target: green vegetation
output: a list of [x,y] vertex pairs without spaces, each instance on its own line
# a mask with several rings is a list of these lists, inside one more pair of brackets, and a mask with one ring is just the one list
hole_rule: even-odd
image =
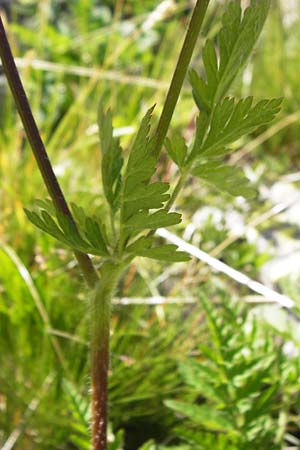
[[[155,229],[176,225],[175,232],[203,250],[219,257],[232,267],[258,280],[260,267],[271,257],[271,248],[262,249],[246,235],[234,233],[232,220],[225,223],[231,212],[248,220],[248,228],[260,235],[277,226],[275,218],[260,219],[273,202],[263,194],[283,174],[296,171],[298,112],[295,71],[299,63],[296,25],[284,23],[278,1],[272,6],[262,37],[256,44],[268,12],[269,1],[254,1],[243,17],[238,1],[227,5],[223,19],[218,2],[211,3],[196,50],[190,74],[191,85],[185,84],[171,124],[165,152],[157,159],[170,119],[163,104],[188,23],[186,2],[104,2],[78,0],[71,6],[64,2],[21,2],[12,8],[10,35],[21,73],[37,121],[56,173],[69,202],[77,227],[49,200],[34,200],[48,195],[41,191],[42,183],[8,90],[1,90],[0,139],[1,208],[0,213],[0,349],[1,353],[0,396],[0,445],[5,449],[90,449],[89,365],[89,341],[92,328],[92,349],[106,353],[103,336],[110,337],[106,320],[111,315],[111,364],[109,380],[109,450],[216,449],[268,449],[299,448],[299,357],[298,306],[277,315],[276,306],[244,305],[247,288],[211,270],[155,235]],[[94,296],[86,287],[70,250],[90,254],[101,279]],[[280,280],[280,289],[297,301],[297,291],[291,279]],[[266,132],[266,127],[280,111],[282,97],[286,97],[280,115]],[[46,233],[37,232],[26,218],[23,208],[31,221]],[[117,295],[116,304],[110,312],[111,294]],[[246,65],[254,46],[258,46],[250,65]],[[91,327],[88,302],[94,302]],[[256,187],[245,175],[245,170],[256,181]],[[259,157],[250,155],[251,146]],[[97,123],[101,150],[99,157]],[[35,210],[26,210],[35,202]]]

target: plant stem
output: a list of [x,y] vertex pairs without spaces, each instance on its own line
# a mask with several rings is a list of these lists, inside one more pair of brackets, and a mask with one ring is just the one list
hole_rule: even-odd
[[121,272],[122,266],[107,262],[102,267],[101,274],[101,278],[96,288],[94,297],[92,301],[91,322],[92,322],[91,339],[91,372],[92,394],[92,446],[93,450],[107,450],[107,433],[108,413],[107,409],[108,395],[109,348],[110,326],[111,300]]
[[172,194],[167,203],[164,209],[167,211],[169,211],[172,206],[177,198],[177,197],[185,182],[188,175],[188,171],[183,171],[185,172],[182,172],[172,193]]
[[[14,60],[1,17],[0,18],[0,56],[2,61],[4,72],[6,76],[15,101],[16,105],[24,126],[26,134],[49,194],[52,199],[56,209],[70,218],[75,226],[75,223],[60,186],[54,172],[34,118],[23,86]],[[94,287],[98,280],[98,276],[92,263],[88,255],[78,251],[73,251],[87,282],[90,287]]]
[[201,28],[208,6],[210,0],[197,0],[185,39],[178,60],[164,105],[157,129],[155,138],[154,151],[155,158],[158,158],[163,146],[169,127],[182,87],[191,59]]
[[196,158],[203,140],[203,137],[206,133],[210,125],[213,112],[205,119],[204,127],[204,131],[202,130],[203,135],[201,138],[198,133],[198,127],[197,129],[196,136],[187,160],[183,168],[180,176],[171,196],[165,207],[168,212],[172,206],[177,198],[192,168],[194,162]]

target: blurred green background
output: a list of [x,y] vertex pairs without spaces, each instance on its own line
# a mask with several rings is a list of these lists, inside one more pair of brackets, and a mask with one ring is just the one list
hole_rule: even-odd
[[[296,304],[293,313],[279,308],[255,295],[247,288],[195,261],[171,267],[141,259],[127,271],[117,293],[118,299],[130,298],[128,305],[116,301],[112,319],[110,397],[111,449],[122,450],[174,448],[187,449],[246,450],[254,443],[257,450],[300,449],[299,282],[300,256],[299,236],[300,128],[300,1],[274,1],[263,34],[250,62],[235,84],[233,93],[238,96],[253,95],[257,98],[285,96],[282,112],[269,129],[240,142],[230,159],[243,168],[258,190],[256,198],[248,202],[223,196],[194,180],[189,181],[178,202],[184,220],[174,232],[243,273],[292,298]],[[97,106],[100,99],[113,110],[115,127],[126,150],[139,121],[148,108],[156,102],[155,121],[159,116],[193,6],[192,0],[117,0],[113,1],[81,0],[20,0],[16,2],[1,2],[3,17],[7,17],[9,37],[31,105],[56,173],[68,199],[93,211],[103,204],[96,119]],[[34,199],[47,196],[3,75],[0,75],[0,445],[1,450],[17,450],[89,449],[88,417],[89,373],[88,362],[88,293],[72,254],[49,236],[38,231],[25,218],[23,208],[31,205]],[[196,113],[189,86],[186,82],[173,119],[171,132],[179,129],[188,140],[194,127]],[[206,36],[214,37],[219,28],[225,1],[212,0],[192,64],[201,71],[201,45]],[[160,174],[172,182],[176,177],[176,168],[163,156],[160,161]],[[198,404],[207,407],[205,420],[197,408]],[[149,304],[156,297],[163,297],[157,305]],[[214,416],[213,410],[226,414],[227,426],[223,415]]]

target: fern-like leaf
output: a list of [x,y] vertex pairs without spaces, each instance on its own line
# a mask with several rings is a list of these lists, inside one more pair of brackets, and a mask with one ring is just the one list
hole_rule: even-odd
[[[91,418],[90,403],[87,397],[83,396],[76,388],[74,385],[66,380],[64,380],[64,388],[68,402],[68,408],[72,416],[72,420],[70,422],[70,440],[76,447],[82,450],[91,450],[91,438],[89,430]],[[123,450],[124,440],[124,434],[122,430],[120,430],[115,434],[113,433],[111,424],[108,425],[108,450]]]
[[185,402],[169,400],[165,401],[165,403],[168,407],[178,412],[191,419],[196,424],[203,426],[209,430],[222,432],[227,431],[233,431],[234,427],[230,420],[230,417],[223,412],[222,411],[214,410],[210,407],[206,405],[196,405]]
[[[56,211],[50,200],[44,201],[39,200],[35,205],[35,211],[24,210],[29,220],[37,227],[58,240],[72,249],[98,256],[108,257],[110,254],[108,250],[107,240],[104,227],[101,223],[100,219],[93,217],[86,216],[82,208],[73,204],[72,209],[77,212],[75,216],[78,221],[74,222],[67,216],[60,212]],[[48,212],[43,208],[47,206]]]
[[165,210],[162,209],[150,214],[146,211],[140,211],[129,219],[128,219],[126,223],[126,227],[129,228],[139,230],[151,229],[154,230],[161,227],[166,227],[180,223],[181,219],[180,214],[176,213],[169,213]]
[[[146,230],[154,230],[160,227],[165,227],[177,224],[182,220],[180,214],[174,213],[170,213],[163,208],[165,203],[169,198],[169,184],[161,182],[151,182],[151,178],[155,172],[156,166],[156,161],[151,150],[151,143],[149,137],[151,116],[154,108],[150,108],[143,118],[139,129],[130,151],[123,178],[123,187],[121,201],[121,214],[120,221],[122,241],[127,243],[129,239]],[[177,253],[169,248],[159,251],[159,248],[151,248],[152,242],[143,237],[134,244],[130,244],[125,252],[138,256],[147,256],[157,259],[174,260],[182,260],[181,252]]]
[[198,157],[213,157],[222,155],[228,152],[227,146],[233,143],[242,137],[271,122],[279,111],[282,102],[282,98],[267,100],[261,100],[252,107],[253,97],[248,97],[237,102],[232,98],[226,98],[220,103],[216,107],[213,112],[209,130],[207,135],[198,151]]
[[[123,184],[124,182],[122,201],[122,222],[125,227],[144,228],[152,228],[152,226],[147,226],[147,221],[152,215],[148,216],[148,211],[150,210],[162,208],[164,203],[169,199],[169,194],[166,194],[169,188],[168,183],[156,182],[154,183],[149,181],[154,173],[156,166],[156,160],[152,155],[150,150],[149,139],[150,123],[153,106],[146,114],[143,119],[136,137],[131,149],[125,171]],[[166,226],[156,222],[153,227]],[[160,217],[164,219],[167,213]]]
[[123,163],[122,152],[118,139],[113,137],[112,116],[111,111],[104,112],[101,104],[100,103],[98,113],[98,121],[100,142],[102,157],[102,181],[104,193],[108,203],[113,212],[116,212],[119,206],[119,199],[121,188],[121,171]]
[[200,164],[193,169],[192,173],[206,182],[212,185],[216,189],[222,192],[225,192],[233,196],[242,196],[249,199],[254,197],[256,191],[251,186],[248,180],[241,169],[232,166],[224,165],[218,161],[212,161]]
[[235,0],[228,5],[222,19],[222,27],[217,37],[219,52],[217,53],[213,42],[209,39],[205,45],[202,56],[205,70],[205,78],[200,77],[194,70],[190,73],[190,79],[193,89],[193,94],[199,109],[209,114],[213,108],[225,95],[240,69],[245,65],[260,34],[267,16],[270,4],[270,0],[252,0],[250,5],[243,14],[239,0]]
[[183,167],[186,159],[187,153],[187,146],[183,137],[178,133],[174,133],[174,134],[171,141],[168,137],[165,143],[167,151],[170,157],[180,169]]
[[[279,374],[283,367],[281,356],[275,348],[268,347],[274,345],[270,338],[262,339],[261,331],[247,319],[247,310],[237,303],[230,302],[228,298],[220,298],[221,306],[201,295],[201,303],[205,313],[209,338],[209,346],[200,346],[201,357],[188,360],[180,364],[180,372],[184,380],[190,387],[188,400],[167,401],[166,405],[186,417],[185,426],[178,426],[177,433],[191,444],[196,444],[191,448],[208,449],[252,449],[255,441],[257,448],[272,448],[279,450],[276,441],[278,423],[276,417],[277,399],[280,387]],[[194,392],[194,403],[190,402],[190,392]],[[220,440],[216,440],[216,431],[221,431]]]
[[158,247],[154,247],[147,249],[139,250],[134,253],[138,256],[147,257],[153,259],[171,262],[176,262],[187,261],[191,258],[185,252],[177,251],[177,246],[172,244],[165,244],[167,245],[162,245]]

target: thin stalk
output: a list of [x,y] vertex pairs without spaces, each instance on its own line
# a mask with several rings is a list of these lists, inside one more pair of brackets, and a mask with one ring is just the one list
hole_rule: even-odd
[[159,121],[156,132],[154,150],[153,149],[155,157],[158,157],[162,149],[169,127],[184,81],[192,56],[201,28],[210,0],[197,0],[185,39],[178,60],[164,105]]
[[[0,18],[0,56],[2,61],[3,69],[7,79],[16,104],[17,109],[19,113],[25,129],[26,134],[49,194],[52,199],[56,209],[70,218],[75,226],[75,223],[60,186],[54,172],[34,118],[23,86],[14,60],[1,17]],[[92,263],[88,255],[78,251],[73,251],[87,282],[90,287],[94,287],[98,280],[98,276]]]
[[[187,160],[184,167],[181,169],[182,171],[177,183],[170,198],[165,207],[168,212],[172,206],[177,198],[191,170],[204,137],[200,138],[199,137],[197,132],[195,140],[193,144]],[[205,120],[204,127],[203,135],[205,136],[210,125],[213,114],[213,110],[209,117]]]
[[102,267],[101,279],[97,285],[92,303],[91,320],[92,324],[91,337],[91,373],[92,413],[92,446],[93,450],[107,450],[108,399],[108,382],[109,360],[110,317],[112,297],[119,278],[122,266],[111,263],[105,263]]
[[188,171],[186,170],[181,173],[181,174],[173,191],[164,209],[168,211],[169,211],[177,198],[177,197],[185,182],[188,175]]

